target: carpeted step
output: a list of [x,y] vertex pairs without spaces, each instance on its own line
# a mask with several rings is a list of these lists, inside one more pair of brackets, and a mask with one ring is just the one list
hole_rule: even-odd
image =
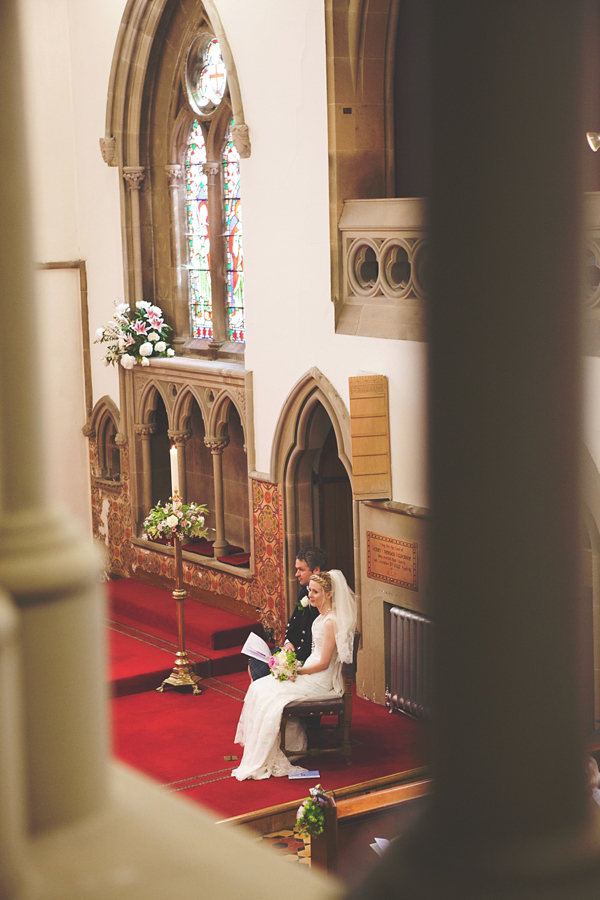
[[[124,621],[128,624],[138,622],[145,628],[149,627],[176,639],[177,631],[176,605],[170,592],[131,578],[126,578],[107,582],[111,618],[117,621]],[[263,635],[262,625],[249,618],[199,602],[192,597],[185,600],[185,625],[186,645],[209,648],[214,651],[241,647],[251,631]]]
[[[110,659],[109,680],[111,696],[118,697],[155,689],[171,674],[177,650],[177,644],[149,626],[145,631],[140,631],[136,624],[109,622],[109,639]],[[189,661],[195,672],[204,679],[246,671],[248,659],[237,650],[228,649],[217,651],[207,648],[198,648],[185,642]]]

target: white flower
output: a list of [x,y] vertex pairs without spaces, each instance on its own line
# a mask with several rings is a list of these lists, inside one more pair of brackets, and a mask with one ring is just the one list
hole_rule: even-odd
[[175,353],[174,349],[170,348],[167,351],[167,356],[172,357],[176,354]]
[[136,362],[135,358],[128,354],[123,354],[120,359],[121,365],[126,369],[132,369]]
[[178,524],[179,520],[177,516],[175,515],[170,515],[166,520],[166,524],[171,528],[175,528]]
[[145,301],[140,301],[136,302],[136,307],[140,309],[148,309],[152,306],[149,302]]
[[148,340],[154,343],[155,342],[159,341],[159,334],[156,332],[151,332],[148,336]]
[[121,316],[127,311],[129,310],[129,308],[128,304],[124,303],[117,305],[116,310],[116,315]]
[[166,348],[166,343],[163,341],[159,341],[156,345],[155,350],[156,348],[156,352],[164,352]]
[[148,310],[152,312],[156,315],[162,316],[162,311],[160,307],[153,305],[147,304],[148,308]]
[[153,352],[153,345],[147,341],[140,346],[139,351],[140,356],[145,357],[151,356]]
[[96,336],[98,340],[102,340],[102,339],[104,335],[104,327],[99,327],[96,332]]
[[308,596],[303,596],[300,601],[300,602],[303,607],[307,607],[308,606],[310,602]]
[[146,358],[142,358],[141,363],[142,366],[149,366],[149,360]]

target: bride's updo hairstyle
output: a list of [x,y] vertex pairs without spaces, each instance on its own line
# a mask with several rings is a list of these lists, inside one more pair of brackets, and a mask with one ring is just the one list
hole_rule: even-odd
[[314,573],[310,575],[310,580],[315,582],[321,586],[327,595],[332,593],[332,581],[330,573],[326,571],[320,571]]

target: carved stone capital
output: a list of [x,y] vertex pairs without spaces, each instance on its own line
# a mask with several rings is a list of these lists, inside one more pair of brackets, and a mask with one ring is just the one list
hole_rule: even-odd
[[193,433],[189,430],[173,430],[169,429],[167,432],[168,437],[172,442],[178,446],[184,446],[191,437]]
[[128,440],[126,434],[119,432],[115,435],[114,442],[116,446],[122,447],[128,445]]
[[231,132],[234,145],[241,158],[248,158],[251,154],[251,147],[248,126],[244,123],[243,123],[232,126]]
[[213,455],[222,453],[229,443],[229,436],[223,437],[205,437],[204,440],[205,445]]
[[89,438],[95,435],[95,430],[90,423],[86,423],[82,428],[82,433],[85,437]]
[[156,433],[157,431],[157,425],[154,423],[144,423],[140,424],[135,424],[134,429],[137,436],[143,438],[147,438]]
[[209,177],[214,177],[218,176],[220,172],[221,166],[219,162],[207,162],[202,165],[202,169],[203,173]]
[[169,189],[173,189],[177,187],[181,184],[182,170],[182,166],[178,164],[170,164],[164,166],[167,176]]
[[102,157],[104,161],[108,166],[115,167],[118,165],[116,146],[116,138],[111,136],[106,136],[99,139],[99,141]]
[[141,166],[127,166],[123,168],[123,176],[127,183],[130,190],[140,190],[141,184],[145,177],[145,169]]

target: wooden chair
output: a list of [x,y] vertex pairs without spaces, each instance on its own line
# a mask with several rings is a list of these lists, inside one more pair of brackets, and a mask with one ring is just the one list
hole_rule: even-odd
[[[285,746],[285,732],[288,718],[303,718],[307,725],[308,748],[303,755],[315,756],[324,753],[342,752],[347,765],[351,765],[351,753],[350,730],[352,715],[352,685],[355,679],[357,654],[361,634],[355,631],[353,650],[353,661],[342,665],[342,673],[344,680],[344,692],[342,696],[320,701],[316,700],[296,701],[289,703],[283,710],[280,730],[281,738],[280,742],[281,750],[289,757],[298,755],[298,751],[288,750]],[[337,724],[321,724],[321,717],[337,716]],[[327,746],[310,745],[315,739],[322,743],[327,738]]]

